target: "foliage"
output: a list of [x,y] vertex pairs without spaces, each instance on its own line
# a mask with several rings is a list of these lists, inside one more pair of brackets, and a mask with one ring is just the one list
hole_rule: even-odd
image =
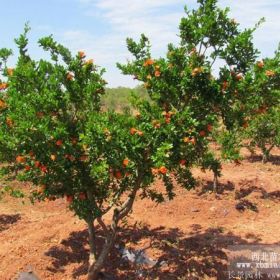
[[[279,49],[275,52],[275,56],[271,58],[266,58],[251,65],[239,87],[236,98],[232,104],[232,108],[236,108],[236,114],[232,114],[232,120],[233,126],[230,130],[231,140],[231,146],[236,145],[239,147],[246,146],[252,153],[257,147],[260,148],[263,154],[263,160],[264,162],[268,160],[271,149],[275,146],[279,146],[280,129],[279,122],[280,87],[280,51]],[[230,145],[226,144],[224,148],[226,150],[230,150]],[[237,154],[239,152],[237,148],[236,150]]]
[[[192,10],[185,8],[186,17],[182,18],[180,25],[180,32],[181,42],[179,46],[169,45],[166,57],[157,59],[152,58],[150,51],[150,42],[146,36],[142,35],[139,42],[127,38],[128,49],[135,59],[125,65],[117,64],[124,74],[131,75],[136,79],[143,82],[152,101],[161,108],[166,117],[166,123],[175,125],[177,132],[171,136],[176,138],[177,143],[173,144],[177,151],[173,153],[179,155],[174,158],[174,162],[179,159],[188,160],[188,167],[195,165],[212,170],[216,177],[220,175],[220,164],[209,149],[209,141],[211,140],[212,128],[221,118],[228,129],[233,128],[236,122],[243,122],[243,115],[238,107],[242,101],[236,94],[237,90],[241,91],[243,78],[258,55],[258,51],[254,47],[252,41],[252,35],[258,25],[251,29],[240,30],[238,23],[228,16],[229,9],[222,10],[217,5],[217,1],[213,0],[204,1],[200,0],[198,9]],[[218,77],[214,77],[213,70],[216,60],[222,64]],[[139,102],[137,109],[147,115],[145,102]]]

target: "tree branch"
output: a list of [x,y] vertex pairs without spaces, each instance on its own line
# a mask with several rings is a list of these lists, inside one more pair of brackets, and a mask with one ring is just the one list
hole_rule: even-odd
[[109,230],[104,222],[100,216],[99,218],[98,216],[97,221],[102,228],[105,233],[106,236],[110,235],[109,234]]

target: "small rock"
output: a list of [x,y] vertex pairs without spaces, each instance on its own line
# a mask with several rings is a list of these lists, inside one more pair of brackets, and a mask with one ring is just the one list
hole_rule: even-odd
[[20,273],[18,278],[16,279],[19,280],[41,280],[31,271],[27,272],[22,272]]

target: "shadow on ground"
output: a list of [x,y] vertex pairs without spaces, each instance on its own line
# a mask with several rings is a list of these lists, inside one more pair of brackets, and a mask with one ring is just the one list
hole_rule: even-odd
[[[188,237],[177,228],[169,229],[162,227],[151,229],[146,226],[140,228],[136,225],[133,227],[129,227],[120,231],[116,243],[122,245],[126,244],[126,247],[138,248],[141,241],[150,242],[150,247],[146,254],[153,254],[153,259],[158,259],[158,264],[163,264],[148,268],[143,266],[139,267],[127,262],[120,257],[118,250],[115,247],[109,258],[104,275],[108,275],[104,279],[113,279],[117,280],[126,279],[139,279],[182,280],[186,279],[190,280],[201,279],[227,279],[224,273],[227,269],[227,256],[224,250],[226,249],[228,245],[248,244],[248,241],[229,232],[225,233],[222,228],[209,228],[205,230],[198,224],[194,224]],[[60,245],[50,248],[46,255],[53,258],[52,266],[47,269],[54,273],[63,271],[66,266],[74,263],[78,263],[79,267],[73,271],[73,278],[78,277],[87,273],[88,262],[87,230],[71,233],[68,239],[62,241]],[[250,240],[255,244],[261,241],[258,237],[251,233]]]
[[[270,155],[269,159],[267,163],[270,163],[274,165],[280,165],[280,156],[278,155]],[[251,156],[247,157],[248,161],[252,163],[258,162],[262,162],[262,156],[260,155],[249,155]]]
[[1,216],[0,214],[0,232],[1,232],[5,230],[9,229],[10,226],[15,223],[21,219],[21,216],[19,214],[9,215],[2,214]]
[[[225,192],[230,192],[234,190],[235,189],[235,185],[231,182],[229,181],[228,180],[226,184],[221,184],[223,183],[218,182],[216,192],[216,194],[221,195],[227,193]],[[203,183],[198,189],[197,195],[201,196],[207,193],[212,192],[214,191],[213,186],[213,181],[205,181],[207,182],[203,182]]]
[[[196,189],[196,193],[199,198],[204,197],[205,199],[209,195],[215,194],[215,199],[222,200],[224,196],[228,195],[232,192],[234,192],[234,198],[236,202],[235,209],[241,212],[248,210],[258,212],[258,205],[254,202],[254,198],[263,199],[279,202],[280,200],[280,191],[267,192],[263,187],[259,187],[257,180],[248,180],[244,179],[246,180],[242,180],[238,183],[239,187],[237,188],[232,182],[228,181],[225,183],[218,183],[216,193],[213,189],[213,182],[209,181],[205,181],[200,184]],[[253,201],[251,200],[253,197]]]

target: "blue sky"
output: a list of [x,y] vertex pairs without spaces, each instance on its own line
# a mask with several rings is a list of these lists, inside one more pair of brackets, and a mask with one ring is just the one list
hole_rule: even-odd
[[[153,56],[157,57],[163,55],[169,42],[178,42],[178,27],[180,19],[184,14],[184,4],[191,8],[196,6],[196,0],[24,0],[9,0],[1,2],[0,35],[0,47],[14,48],[13,39],[21,33],[25,22],[29,21],[31,27],[29,52],[36,57],[42,56],[42,52],[35,43],[40,37],[53,34],[56,40],[64,44],[73,51],[83,50],[87,53],[89,58],[93,58],[97,64],[108,69],[104,77],[111,87],[120,86],[134,86],[135,82],[129,77],[123,76],[115,66],[116,62],[125,62],[130,57],[125,44],[126,37],[139,38],[140,33],[144,33],[151,39]],[[279,23],[280,9],[280,0],[220,0],[218,5],[231,7],[231,16],[241,23],[241,27],[252,27],[263,15],[267,20],[255,34],[255,44],[261,51],[263,56],[271,56],[280,42],[280,27]]]

